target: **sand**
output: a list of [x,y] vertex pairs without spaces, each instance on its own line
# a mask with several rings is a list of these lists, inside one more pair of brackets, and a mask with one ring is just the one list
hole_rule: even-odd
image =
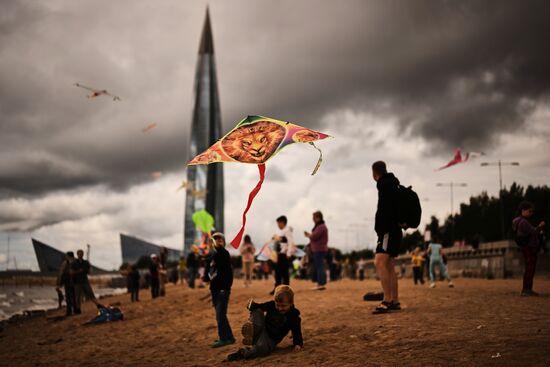
[[217,365],[274,366],[448,366],[550,366],[550,280],[535,279],[535,285],[543,296],[526,298],[519,296],[521,280],[497,280],[455,279],[455,289],[448,289],[445,283],[439,283],[435,289],[413,285],[410,279],[400,280],[403,311],[384,315],[371,315],[375,303],[362,301],[362,294],[381,289],[374,280],[360,281],[345,280],[329,284],[325,292],[310,290],[312,284],[305,281],[292,281],[296,292],[296,306],[302,311],[302,323],[305,345],[301,352],[293,352],[291,338],[285,338],[271,356],[244,362],[222,362],[226,355],[241,346],[240,327],[247,317],[246,301],[253,296],[257,301],[268,300],[272,282],[259,281],[245,289],[237,279],[232,290],[228,316],[238,343],[214,350],[209,346],[217,337],[214,312],[209,301],[199,299],[207,294],[207,289],[191,290],[183,286],[168,286],[167,297],[151,300],[149,292],[143,290],[140,303],[131,303],[128,295],[110,297],[104,302],[119,303],[125,314],[125,321],[92,326],[80,325],[95,315],[93,304],[86,303],[82,314],[58,321],[61,311],[50,312],[47,317],[29,320],[18,325],[11,325],[0,333],[0,366],[213,366]]

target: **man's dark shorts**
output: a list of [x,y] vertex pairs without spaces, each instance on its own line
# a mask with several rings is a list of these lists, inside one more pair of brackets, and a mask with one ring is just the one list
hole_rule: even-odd
[[401,229],[398,229],[385,234],[381,236],[378,236],[378,240],[376,249],[375,253],[383,253],[388,254],[392,257],[397,257],[398,255],[402,238],[403,237]]

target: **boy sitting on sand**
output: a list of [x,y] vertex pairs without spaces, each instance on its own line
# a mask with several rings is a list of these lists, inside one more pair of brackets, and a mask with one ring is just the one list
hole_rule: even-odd
[[290,331],[292,332],[294,351],[300,351],[303,347],[303,342],[301,330],[301,320],[299,310],[294,307],[294,291],[287,285],[281,285],[275,288],[274,297],[274,301],[270,301],[265,303],[256,303],[251,299],[248,304],[247,307],[250,312],[250,319],[242,326],[242,333],[244,337],[243,344],[250,346],[239,349],[238,351],[228,355],[227,360],[232,361],[247,359],[269,355],[288,333]]

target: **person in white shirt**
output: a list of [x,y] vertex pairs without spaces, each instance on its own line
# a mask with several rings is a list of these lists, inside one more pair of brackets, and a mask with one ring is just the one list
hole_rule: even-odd
[[[275,285],[274,289],[279,285],[283,284],[285,285],[289,285],[289,257],[293,256],[296,248],[293,237],[293,231],[291,227],[287,225],[287,217],[283,215],[276,219],[277,224],[279,229],[276,234],[274,234],[272,238],[276,243],[275,250],[277,253],[277,263],[275,267]],[[271,294],[273,294],[272,290]]]

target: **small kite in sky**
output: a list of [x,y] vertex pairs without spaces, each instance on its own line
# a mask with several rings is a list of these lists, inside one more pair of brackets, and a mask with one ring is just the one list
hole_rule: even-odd
[[145,133],[157,127],[157,123],[151,123],[146,126],[146,127],[142,129],[142,132]]
[[312,174],[316,173],[322,160],[322,154],[313,142],[327,138],[329,135],[287,122],[261,116],[249,116],[242,120],[229,132],[206,150],[192,159],[187,165],[208,164],[222,162],[231,162],[256,164],[259,170],[260,178],[255,188],[249,193],[248,202],[243,214],[242,227],[231,243],[234,248],[238,248],[244,232],[246,221],[246,215],[255,197],[260,190],[265,176],[265,162],[274,156],[283,148],[294,143],[307,143],[318,149],[320,156]]
[[191,188],[193,186],[193,182],[192,181],[188,181],[190,182],[184,180],[181,184],[176,191],[179,191],[183,189]]
[[158,179],[159,178],[162,176],[162,172],[160,171],[155,171],[151,173],[151,177],[154,179]]
[[121,101],[121,98],[115,95],[110,94],[107,90],[102,90],[93,88],[77,83],[73,84],[80,88],[86,89],[87,90],[91,92],[91,93],[87,95],[87,98],[95,98],[102,95],[106,95],[112,97],[113,97],[113,101]]
[[460,147],[455,150],[455,154],[452,160],[451,160],[445,165],[439,168],[435,169],[435,171],[438,171],[455,165],[460,163],[464,163],[471,159],[472,159],[485,154],[482,152],[467,152],[463,158],[462,156]]

